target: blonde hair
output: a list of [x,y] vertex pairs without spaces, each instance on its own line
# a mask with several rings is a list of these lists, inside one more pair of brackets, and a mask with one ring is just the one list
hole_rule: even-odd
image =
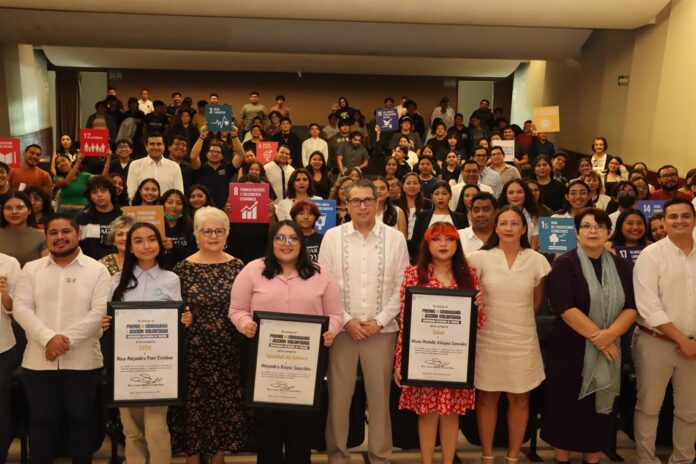
[[221,223],[225,230],[225,236],[229,235],[229,219],[226,213],[217,208],[209,206],[205,206],[198,209],[195,214],[193,228],[194,232],[194,236],[198,236],[200,230],[204,222],[210,220]]
[[111,222],[109,226],[109,231],[104,242],[109,245],[114,245],[114,242],[117,231],[124,228],[130,228],[135,222],[134,217],[130,216],[123,215],[118,217]]

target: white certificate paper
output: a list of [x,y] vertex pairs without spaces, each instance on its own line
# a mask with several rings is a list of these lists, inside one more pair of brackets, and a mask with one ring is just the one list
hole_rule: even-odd
[[178,395],[179,373],[178,307],[163,309],[116,309],[114,316],[114,401],[156,401],[176,399]]
[[312,406],[314,404],[319,352],[322,341],[322,324],[293,321],[284,321],[269,319],[261,319],[258,330],[259,341],[256,361],[253,402],[282,403],[292,405]]
[[465,383],[474,380],[468,378],[469,345],[471,321],[471,307],[472,299],[459,296],[439,296],[423,294],[412,294],[408,362],[408,376],[410,380],[442,382],[454,382]]

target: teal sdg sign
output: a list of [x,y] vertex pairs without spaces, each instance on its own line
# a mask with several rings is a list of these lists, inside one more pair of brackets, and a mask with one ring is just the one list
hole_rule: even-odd
[[206,124],[209,131],[230,131],[232,126],[232,107],[228,104],[223,104],[221,105],[206,105],[205,109],[206,115]]

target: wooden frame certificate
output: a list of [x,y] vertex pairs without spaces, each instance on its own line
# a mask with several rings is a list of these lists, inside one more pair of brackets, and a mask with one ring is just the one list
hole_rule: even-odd
[[435,289],[416,287],[406,287],[402,344],[402,381],[404,385],[458,388],[473,388],[476,338],[477,328],[477,308],[474,301],[475,291],[448,289]]
[[312,410],[318,409],[321,392],[321,385],[327,368],[328,350],[324,345],[322,334],[328,330],[329,318],[324,316],[315,316],[272,312],[256,311],[253,316],[258,326],[256,335],[252,341],[249,383],[247,391],[247,400],[252,407],[267,407]]
[[184,396],[185,377],[182,367],[184,363],[184,332],[180,321],[184,305],[182,301],[163,301],[159,302],[109,302],[108,311],[113,318],[110,332],[109,345],[112,353],[107,359],[107,366],[112,386],[110,392],[111,406],[173,405],[182,403]]

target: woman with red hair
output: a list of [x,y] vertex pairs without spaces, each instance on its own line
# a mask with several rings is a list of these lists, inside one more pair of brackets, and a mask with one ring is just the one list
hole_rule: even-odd
[[[394,379],[398,386],[402,388],[399,404],[399,408],[412,410],[419,415],[418,426],[422,463],[432,463],[439,422],[439,433],[442,458],[442,463],[452,463],[455,455],[459,420],[458,416],[466,413],[466,409],[474,409],[475,401],[475,389],[454,389],[448,388],[401,386],[401,370],[403,326],[406,287],[444,288],[468,290],[478,290],[479,286],[476,271],[469,267],[463,252],[457,229],[451,223],[437,222],[428,227],[420,246],[417,264],[407,269],[401,287],[401,328],[396,346]],[[486,318],[480,294],[475,298],[479,308],[477,326],[481,328]]]

